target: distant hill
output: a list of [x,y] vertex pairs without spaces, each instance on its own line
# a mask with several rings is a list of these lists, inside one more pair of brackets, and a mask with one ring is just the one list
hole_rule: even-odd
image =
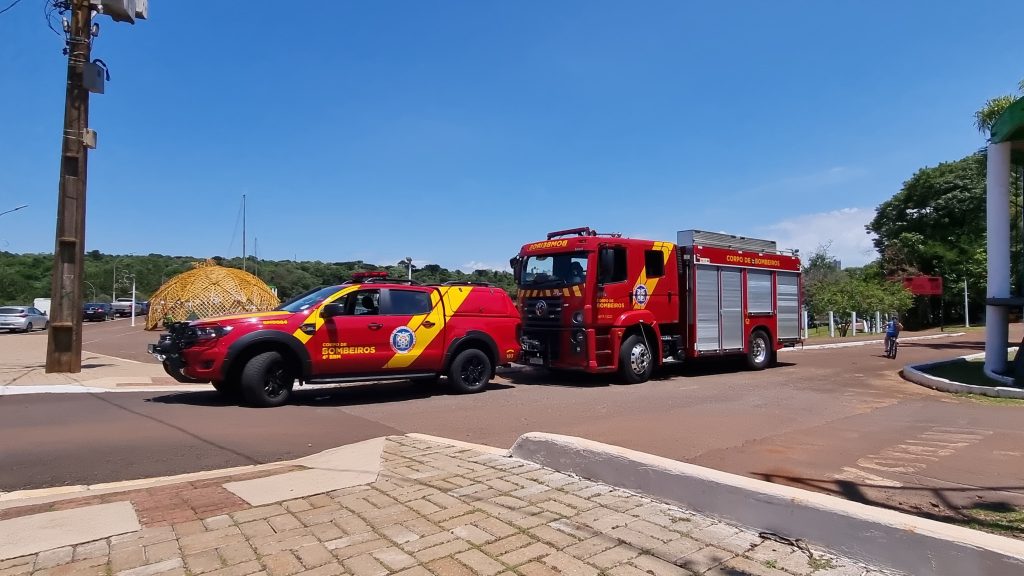
[[[115,288],[115,266],[117,279],[116,292],[118,296],[130,295],[131,281],[125,274],[135,274],[137,298],[144,301],[167,280],[191,268],[193,263],[206,258],[151,254],[143,256],[110,255],[93,251],[86,253],[83,296],[86,301],[110,302]],[[342,262],[258,260],[251,258],[246,261],[246,269],[277,289],[282,300],[319,285],[340,283],[350,278],[354,271],[387,271],[391,277],[406,278],[408,273],[405,262],[384,266],[357,261]],[[49,297],[51,289],[52,254],[17,254],[0,251],[0,304],[31,304],[35,298]],[[423,283],[441,283],[454,280],[465,281],[490,282],[514,294],[515,290],[512,273],[489,270],[477,270],[468,274],[457,270],[451,271],[433,263],[413,270],[413,279]],[[226,259],[214,256],[215,261],[226,267],[242,268],[241,258]]]

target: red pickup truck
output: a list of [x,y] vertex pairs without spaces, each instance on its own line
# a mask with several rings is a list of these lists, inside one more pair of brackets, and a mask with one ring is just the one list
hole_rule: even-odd
[[286,404],[295,382],[312,384],[407,379],[435,380],[443,376],[456,392],[469,393],[484,390],[499,365],[508,365],[519,357],[520,316],[509,295],[499,287],[483,284],[426,285],[364,273],[345,284],[315,288],[268,312],[245,314],[170,324],[158,343],[149,345],[149,352],[161,360],[166,371],[179,381],[192,383],[209,382],[222,394],[239,394],[250,405],[262,408]]

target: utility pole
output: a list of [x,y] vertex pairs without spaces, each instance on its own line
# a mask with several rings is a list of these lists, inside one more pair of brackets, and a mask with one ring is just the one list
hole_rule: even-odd
[[89,0],[70,0],[71,17],[67,43],[68,62],[65,110],[61,158],[55,248],[51,290],[51,317],[49,328],[45,372],[76,373],[81,371],[82,325],[81,297],[84,256],[87,174],[87,149],[85,145],[85,136],[88,125],[89,92],[84,85],[84,66],[91,61],[91,8]]
[[243,272],[246,271],[246,195],[242,194],[242,218],[243,222],[242,247],[242,268]]

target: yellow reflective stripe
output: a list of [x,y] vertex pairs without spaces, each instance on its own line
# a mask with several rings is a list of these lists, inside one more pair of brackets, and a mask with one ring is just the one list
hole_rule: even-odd
[[270,311],[264,312],[239,314],[226,316],[221,316],[208,319],[209,320],[233,320],[276,316],[289,315],[292,313],[285,311]]
[[570,296],[570,291],[568,288],[564,288],[563,291],[563,296],[567,297]]
[[[633,305],[634,309],[646,307],[653,295],[660,278],[647,278],[646,273],[646,267],[644,267],[641,272],[640,276],[634,288],[634,293],[637,286],[642,284],[646,287],[648,294],[648,300],[642,305],[634,300]],[[652,249],[662,251],[666,272],[667,274],[667,264],[670,258],[673,247],[672,243],[662,242],[655,242]]]
[[[413,316],[406,326],[413,330],[415,337],[415,343],[412,349],[404,354],[395,353],[385,365],[384,368],[404,368],[409,366],[414,362],[442,331],[446,322],[462,305],[472,290],[470,287],[441,287],[439,297],[437,292],[433,292],[431,296],[433,306],[428,314]],[[428,321],[434,324],[428,328],[423,325]]]
[[578,297],[582,296],[582,294],[579,286],[575,285],[574,287],[573,285],[573,293]]
[[312,323],[316,326],[314,332],[319,330],[324,324],[324,320],[321,318],[319,313],[322,306],[335,301],[341,297],[361,287],[360,285],[356,285],[343,288],[323,301],[321,305],[315,307],[307,316],[293,333],[294,337],[304,344],[312,338],[312,334],[307,334],[301,330],[301,326],[307,324]]

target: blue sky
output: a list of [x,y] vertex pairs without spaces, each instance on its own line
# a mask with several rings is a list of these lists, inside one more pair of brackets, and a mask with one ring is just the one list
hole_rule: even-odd
[[[972,126],[972,114],[987,98],[1012,91],[1023,75],[1018,28],[998,24],[1017,13],[1017,2],[857,1],[759,2],[463,1],[216,2],[152,0],[149,20],[132,26],[104,19],[92,54],[111,66],[107,94],[92,97],[91,125],[99,134],[99,149],[91,153],[86,249],[120,253],[232,256],[242,253],[237,220],[242,193],[248,196],[249,247],[258,237],[261,257],[392,262],[407,256],[452,267],[502,267],[519,246],[553,229],[582,226],[670,241],[679,229],[696,228],[772,238],[806,252],[829,239],[846,265],[873,259],[863,225],[917,168],[964,156],[985,143]],[[22,253],[52,251],[65,67],[61,39],[45,26],[41,0],[26,0],[0,17],[0,129],[0,211],[26,202],[31,207],[0,217],[0,249]]]

